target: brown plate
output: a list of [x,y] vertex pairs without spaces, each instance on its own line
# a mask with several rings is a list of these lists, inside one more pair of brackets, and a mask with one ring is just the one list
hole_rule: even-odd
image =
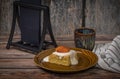
[[43,69],[55,72],[64,73],[75,72],[85,70],[93,66],[97,63],[98,59],[98,58],[93,52],[86,50],[78,48],[72,48],[70,49],[82,52],[78,54],[79,59],[79,63],[77,65],[71,66],[64,66],[50,63],[46,62],[42,62],[43,58],[49,55],[56,50],[54,49],[50,49],[43,51],[39,53],[34,57],[34,61],[37,65],[38,66],[41,68],[43,68]]

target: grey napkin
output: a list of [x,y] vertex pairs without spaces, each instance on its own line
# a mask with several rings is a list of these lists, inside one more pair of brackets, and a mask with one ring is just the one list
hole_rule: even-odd
[[95,52],[95,53],[98,57],[98,62],[96,66],[103,69],[115,72],[120,73],[120,35],[119,35],[115,37],[111,43],[105,44],[105,45],[98,48],[97,49],[97,50],[92,51]]

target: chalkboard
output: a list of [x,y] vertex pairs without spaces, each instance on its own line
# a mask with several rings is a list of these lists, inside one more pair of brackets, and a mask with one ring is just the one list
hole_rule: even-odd
[[[39,10],[35,10],[27,8],[21,7],[20,10],[20,27],[19,25],[21,32],[21,39],[24,43],[25,42],[33,44],[38,45],[40,44],[40,39],[41,31],[40,33],[41,29],[41,17],[40,19],[41,14]],[[41,4],[41,0],[21,0],[21,2],[28,3],[32,4],[39,5]]]

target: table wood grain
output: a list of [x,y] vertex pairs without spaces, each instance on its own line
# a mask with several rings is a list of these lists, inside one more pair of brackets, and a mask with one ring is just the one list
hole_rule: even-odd
[[[24,50],[13,47],[10,47],[12,48],[8,50],[5,48],[6,44],[0,44],[0,79],[120,79],[120,74],[107,71],[100,69],[96,67],[93,67],[87,70],[81,72],[65,74],[54,73],[49,71],[46,71],[42,69],[37,67],[33,60],[33,59],[36,54],[33,53],[28,51],[24,51]],[[75,47],[73,41],[57,41],[58,45],[63,45],[71,47]],[[102,46],[107,43],[109,43],[109,41],[105,42],[107,41],[97,41],[96,44],[95,48]]]

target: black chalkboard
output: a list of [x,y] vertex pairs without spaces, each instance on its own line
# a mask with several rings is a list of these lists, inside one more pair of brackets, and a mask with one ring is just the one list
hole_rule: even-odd
[[[28,43],[36,45],[39,45],[40,41],[40,37],[41,33],[40,31],[41,30],[40,26],[41,28],[40,24],[41,26],[40,22],[41,24],[40,19],[41,21],[40,16],[41,14],[39,10],[35,10],[28,8],[21,7],[19,11],[21,12],[19,12],[20,14],[20,24],[21,38],[22,41]],[[41,4],[41,0],[21,0],[21,2],[28,3],[32,4],[39,5]]]
[[[15,1],[13,5],[13,18],[11,31],[10,35],[6,48],[9,49],[10,47],[10,45],[16,46],[26,49],[36,52],[38,52],[42,50],[42,49],[46,49],[47,46],[51,44],[55,46],[56,47],[57,45],[55,40],[53,34],[50,21],[50,14],[49,7],[44,5],[41,5],[41,1],[39,0],[22,0],[20,1]],[[15,29],[16,20],[17,18],[18,24],[19,28],[20,26],[21,40],[16,42],[12,42],[13,37]],[[50,36],[51,40],[52,41],[49,41],[45,40],[45,35],[47,34],[47,30]],[[43,16],[41,15],[41,11],[43,11]]]

